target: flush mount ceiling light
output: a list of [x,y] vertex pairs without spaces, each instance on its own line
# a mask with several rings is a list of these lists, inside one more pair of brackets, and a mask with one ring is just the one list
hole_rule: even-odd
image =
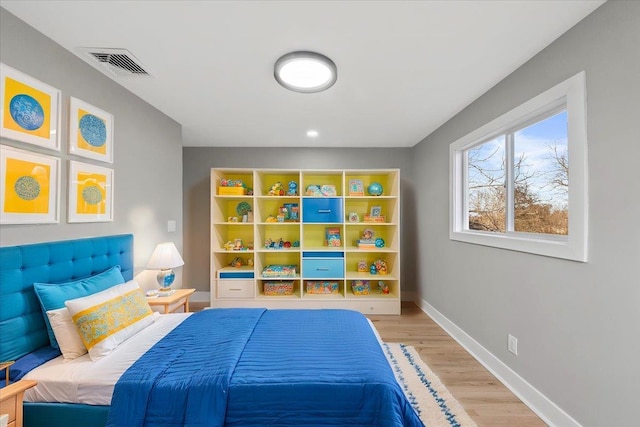
[[303,93],[313,93],[325,90],[333,86],[337,79],[337,69],[335,64],[332,60],[325,56],[314,52],[299,51],[285,54],[276,61],[274,69],[274,75],[279,84],[290,90]]

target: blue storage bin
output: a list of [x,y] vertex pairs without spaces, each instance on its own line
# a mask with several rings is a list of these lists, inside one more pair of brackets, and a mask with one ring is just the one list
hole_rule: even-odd
[[303,199],[302,208],[302,221],[308,223],[343,223],[343,213],[342,198],[323,198]]
[[344,278],[344,258],[310,258],[302,260],[302,274],[304,278]]

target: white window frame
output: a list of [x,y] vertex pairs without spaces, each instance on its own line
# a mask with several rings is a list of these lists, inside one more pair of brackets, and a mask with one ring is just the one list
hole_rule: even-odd
[[[456,141],[450,145],[450,239],[458,241],[583,262],[587,262],[588,214],[586,99],[586,83],[585,72],[583,71],[559,84]],[[568,124],[569,187],[568,192],[569,207],[568,220],[568,236],[517,232],[497,233],[469,229],[468,224],[467,199],[466,150],[483,143],[518,126],[522,125],[543,114],[556,110],[566,105]]]

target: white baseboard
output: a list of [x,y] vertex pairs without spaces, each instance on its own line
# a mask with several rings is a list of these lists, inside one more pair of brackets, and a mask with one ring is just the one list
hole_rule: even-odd
[[510,390],[546,423],[550,426],[575,427],[582,427],[579,423],[500,360],[486,349],[460,328],[427,302],[416,297],[415,303],[468,352]]

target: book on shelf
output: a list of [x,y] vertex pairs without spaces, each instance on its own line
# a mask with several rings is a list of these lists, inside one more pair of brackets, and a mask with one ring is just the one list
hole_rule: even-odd
[[328,227],[325,229],[326,239],[326,245],[330,247],[337,247],[341,246],[341,233],[339,227]]
[[361,239],[357,241],[357,247],[360,249],[376,249],[375,241],[373,240],[365,240]]

